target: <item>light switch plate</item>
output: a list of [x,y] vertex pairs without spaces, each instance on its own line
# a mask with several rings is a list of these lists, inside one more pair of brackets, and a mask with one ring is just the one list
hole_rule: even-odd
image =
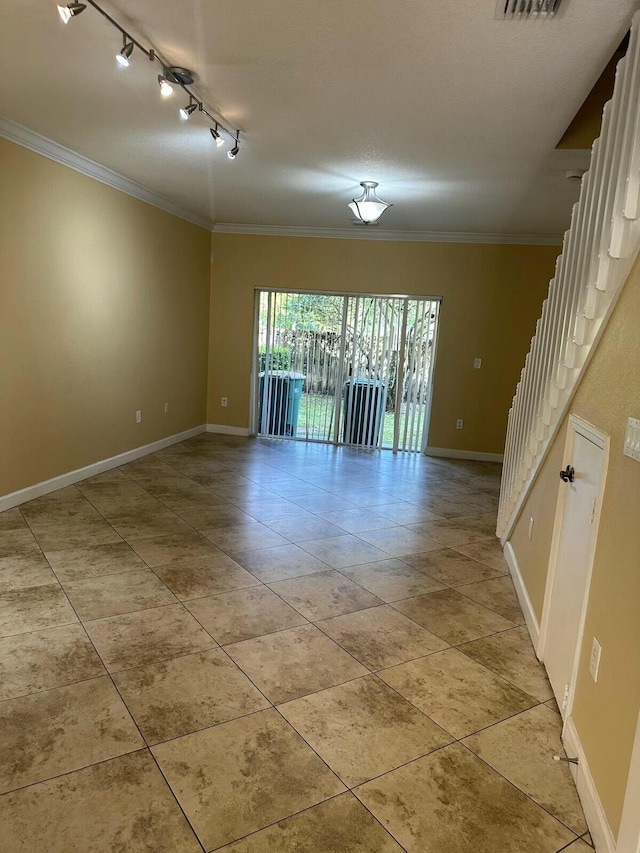
[[634,418],[628,418],[624,446],[624,454],[640,462],[640,419]]

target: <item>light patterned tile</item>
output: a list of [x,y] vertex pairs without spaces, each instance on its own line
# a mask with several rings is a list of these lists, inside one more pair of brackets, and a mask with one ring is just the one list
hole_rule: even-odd
[[[303,542],[300,546],[289,543],[284,545],[234,553],[234,558],[252,574],[265,583],[269,583],[285,579],[327,571],[329,566],[302,548],[309,543]],[[320,540],[326,542],[334,540]]]
[[441,650],[448,646],[445,642],[389,606],[381,606],[329,619],[316,623],[319,628],[363,664],[373,670],[391,666]]
[[131,546],[136,552],[150,567],[163,566],[175,561],[191,558],[214,557],[222,552],[197,531],[189,533],[150,537],[131,541]]
[[306,624],[306,620],[302,615],[264,585],[188,601],[186,607],[216,640],[220,645],[226,645]]
[[84,630],[78,623],[25,633],[0,639],[0,701],[13,698],[99,676],[106,672]]
[[0,848],[15,853],[68,853],[74,849],[99,853],[114,853],[118,851],[152,851],[156,853],[201,853],[202,849],[151,756],[145,751],[137,751],[7,794],[0,799]]
[[280,712],[350,788],[451,742],[452,737],[373,675],[349,682],[279,706]]
[[157,607],[176,602],[175,596],[150,569],[145,568],[141,570],[97,577],[65,583],[64,588],[74,608],[82,620],[92,620]]
[[363,853],[367,851],[378,853],[402,853],[402,849],[351,793],[345,793],[220,849],[218,853],[321,853]]
[[395,608],[452,645],[458,644],[514,627],[514,623],[451,589],[445,589],[417,597],[392,603]]
[[120,541],[86,548],[65,549],[48,553],[48,558],[58,578],[62,582],[79,580],[111,574],[133,571],[145,568],[145,564],[125,541]]
[[392,528],[362,532],[358,534],[360,538],[390,555],[398,557],[409,554],[422,553],[440,549],[441,545],[432,539],[422,536],[406,527],[397,526]]
[[187,654],[206,650],[218,646],[214,640],[182,605],[178,604],[87,622],[85,627],[107,669],[112,673],[121,670],[157,662]]
[[260,581],[244,569],[230,557],[224,554],[212,557],[200,559],[196,558],[179,561],[154,569],[155,573],[180,600],[187,600],[258,585]]
[[183,735],[269,707],[269,703],[220,649],[207,651],[116,673],[113,678],[121,695],[148,743],[153,744]]
[[502,775],[577,834],[581,835],[588,829],[569,767],[566,763],[553,761],[549,758],[556,754],[565,755],[561,739],[562,722],[558,715],[544,706],[537,706],[465,739],[464,744]]
[[460,738],[531,707],[537,703],[535,699],[467,657],[455,649],[449,649],[379,672],[380,677],[443,728],[456,738]]
[[467,643],[458,647],[460,651],[482,664],[540,701],[549,700],[553,693],[543,665],[537,660],[527,629],[520,627],[512,629]]
[[441,584],[422,572],[397,559],[389,559],[372,563],[342,568],[341,573],[345,575],[386,602],[390,602],[429,593],[444,588]]
[[499,573],[494,569],[463,555],[452,549],[443,548],[429,553],[416,554],[403,557],[403,561],[441,583],[453,587],[498,577]]
[[267,710],[156,746],[152,750],[176,797],[206,850],[214,849],[277,822],[344,791],[344,787],[336,777],[275,710]]
[[77,617],[58,583],[15,590],[0,594],[0,637],[8,636],[55,626],[78,622]]
[[0,703],[0,729],[3,733],[0,749],[0,793],[28,785],[141,748],[144,744],[128,712],[109,678],[105,676],[13,699]]
[[450,850],[459,853],[555,853],[576,837],[570,831],[461,745],[453,744],[356,788],[354,793],[404,848],[410,853],[443,853]]
[[332,568],[340,569],[346,567],[380,560],[388,559],[389,554],[375,547],[355,535],[346,535],[325,539],[306,541],[300,544],[302,548]]
[[368,674],[368,670],[314,626],[309,625],[226,646],[226,650],[232,658],[272,703],[277,704]]
[[506,576],[458,587],[457,591],[517,624],[524,625],[525,621],[511,578]]
[[219,527],[204,531],[206,536],[223,551],[231,555],[278,546],[285,546],[289,541],[265,525],[258,522],[252,522]]
[[272,583],[270,588],[310,621],[314,621],[344,614],[370,607],[374,607],[382,603],[380,599],[338,572],[330,571]]

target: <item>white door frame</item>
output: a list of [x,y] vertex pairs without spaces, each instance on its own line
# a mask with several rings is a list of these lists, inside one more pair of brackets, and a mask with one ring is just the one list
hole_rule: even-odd
[[617,853],[640,853],[640,810],[637,806],[640,802],[640,714],[639,714],[627,785],[620,830],[616,847]]
[[[575,654],[566,706],[564,712],[566,720],[571,714],[574,700],[580,654],[584,632],[584,628],[601,513],[608,466],[610,437],[599,431],[590,424],[575,415],[570,414],[563,457],[563,467],[571,463],[576,435],[581,435],[603,450],[603,454],[600,484],[592,528],[585,589],[581,610]],[[543,660],[547,638],[555,575],[567,496],[567,488],[559,487],[551,547],[537,652],[538,659]]]

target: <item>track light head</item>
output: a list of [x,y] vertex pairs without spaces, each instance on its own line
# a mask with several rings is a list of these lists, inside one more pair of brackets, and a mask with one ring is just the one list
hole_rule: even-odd
[[224,146],[225,142],[218,129],[217,122],[215,128],[210,128],[210,132],[215,142],[217,147],[221,147]]
[[167,97],[173,94],[173,87],[166,78],[166,77],[162,75],[158,75],[158,81],[160,88],[160,92],[163,97]]
[[191,103],[185,107],[179,109],[179,115],[182,120],[188,120],[192,113],[198,108],[198,104]]
[[239,152],[239,131],[237,131],[236,134],[234,147],[229,151],[227,153],[228,158],[233,160]]
[[67,5],[57,5],[58,12],[63,23],[67,24],[72,17],[80,14],[86,8],[86,4],[80,3],[71,3]]
[[123,46],[120,52],[115,56],[117,63],[123,67],[128,67],[130,63],[130,58],[134,48],[133,42],[127,43],[126,36],[123,40]]

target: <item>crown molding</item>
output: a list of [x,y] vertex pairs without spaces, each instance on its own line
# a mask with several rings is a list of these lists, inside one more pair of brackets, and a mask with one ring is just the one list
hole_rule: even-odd
[[313,227],[256,225],[229,223],[216,223],[211,230],[216,234],[242,234],[249,235],[328,238],[336,239],[416,242],[532,245],[562,246],[563,236],[543,235],[524,235],[457,232],[417,231],[402,231],[354,226],[354,229],[342,228],[325,228]]
[[282,226],[227,223],[214,223],[175,204],[168,199],[136,182],[56,142],[0,115],[0,137],[6,139],[162,210],[214,233],[298,237],[405,242],[417,242],[562,246],[563,236],[424,231],[404,231],[354,226],[350,228],[328,228],[297,226]]
[[213,223],[209,220],[188,211],[162,196],[130,179],[66,147],[0,115],[0,137],[6,139],[56,162],[173,215],[210,231]]

